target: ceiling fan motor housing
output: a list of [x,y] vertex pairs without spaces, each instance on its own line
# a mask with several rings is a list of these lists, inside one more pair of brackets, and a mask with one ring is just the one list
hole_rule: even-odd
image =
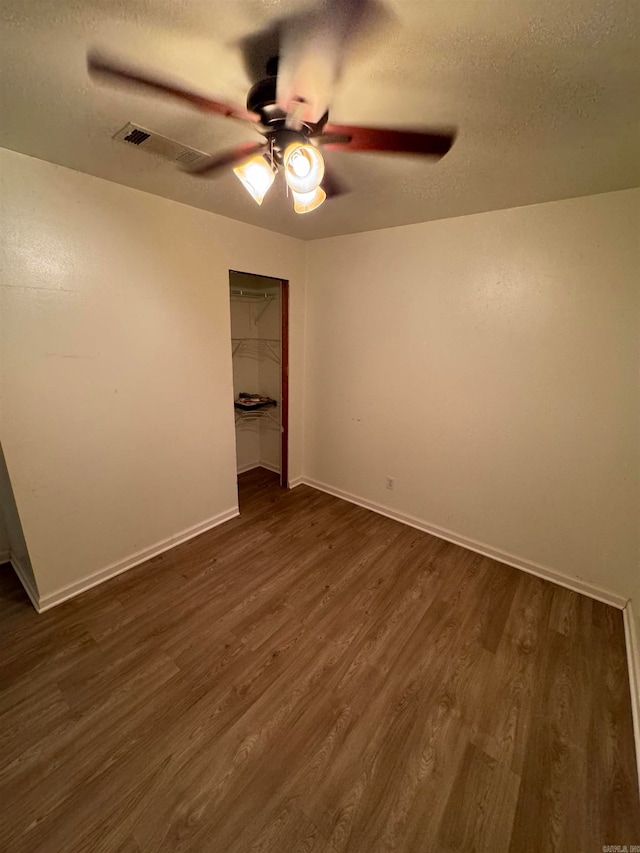
[[263,125],[267,126],[276,121],[284,121],[286,118],[286,114],[276,103],[276,95],[277,77],[271,76],[255,83],[249,91],[247,98],[247,109],[259,115]]
[[258,114],[262,125],[271,132],[266,135],[273,140],[275,154],[283,153],[287,144],[298,141],[305,141],[321,132],[328,119],[328,112],[316,123],[302,122],[295,132],[287,127],[287,112],[277,105],[277,76],[269,76],[255,83],[250,90],[247,97],[247,109],[251,112]]

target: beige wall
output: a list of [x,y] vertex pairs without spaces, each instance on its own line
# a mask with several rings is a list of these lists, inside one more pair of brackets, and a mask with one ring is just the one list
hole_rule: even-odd
[[21,572],[23,578],[33,591],[36,587],[28,550],[16,505],[3,451],[0,444],[0,552],[9,553],[14,566]]
[[5,557],[10,554],[10,544],[9,535],[4,520],[2,507],[0,505],[0,557]]
[[3,250],[0,311],[3,317],[0,433],[40,595],[45,596],[234,507],[237,503],[228,278],[230,267],[291,280],[291,419],[290,464],[292,476],[301,473],[302,349],[304,310],[305,249],[301,242],[1,149],[0,154],[0,240]]
[[[626,191],[318,241],[308,244],[305,447],[306,477],[497,550],[625,596],[638,594],[639,453],[638,332],[640,190]],[[395,477],[395,491],[385,489],[386,476]]]
[[[631,596],[633,606],[632,610],[635,623],[635,628],[636,642],[640,643],[640,579],[638,576],[631,591]],[[636,691],[638,691],[638,707],[640,710],[640,669],[636,673]],[[640,644],[635,650],[636,657],[635,659],[637,668],[640,667]],[[640,721],[637,722],[638,727],[640,730]],[[640,756],[638,756],[638,762],[640,765]]]

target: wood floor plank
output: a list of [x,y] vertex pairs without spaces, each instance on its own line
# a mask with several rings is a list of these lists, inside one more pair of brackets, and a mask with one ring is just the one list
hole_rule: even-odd
[[584,851],[618,843],[640,843],[640,812],[621,612],[305,486],[290,491],[279,488],[276,475],[257,469],[240,478],[240,516],[38,617],[9,569],[0,570],[0,836],[11,853],[148,853],[152,851],[250,853],[447,853],[451,851]]
[[633,751],[633,733],[627,723],[630,703],[627,664],[624,647],[624,630],[620,620],[609,618],[617,614],[599,602],[591,602],[593,611],[598,611],[598,617],[594,621],[594,646],[607,649],[607,653],[589,659],[593,692],[590,698],[591,711],[586,749],[588,758],[588,774],[585,797],[589,807],[587,812],[592,834],[602,833],[608,839],[621,837],[640,838],[640,816],[637,809],[634,786],[629,784],[627,776],[629,769],[624,757]]
[[493,665],[487,673],[483,692],[478,701],[477,729],[485,736],[481,742],[484,749],[495,758],[506,761],[516,774],[521,776],[530,728],[530,722],[539,700],[534,679],[537,672],[538,659],[543,653],[553,595],[553,586],[533,576],[518,578],[518,586],[500,643],[497,648]]
[[459,767],[440,826],[438,841],[443,850],[493,849],[506,850],[511,836],[511,829],[519,788],[519,778],[508,768],[469,742]]

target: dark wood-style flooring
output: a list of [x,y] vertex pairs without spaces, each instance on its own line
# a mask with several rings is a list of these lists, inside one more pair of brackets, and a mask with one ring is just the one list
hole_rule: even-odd
[[622,618],[617,610],[306,487],[282,491],[273,475],[259,469],[241,477],[241,516],[40,616],[34,612],[9,567],[0,572],[0,849],[17,853],[204,851],[208,853],[293,853],[490,851],[587,853],[608,844],[640,844],[640,817]]

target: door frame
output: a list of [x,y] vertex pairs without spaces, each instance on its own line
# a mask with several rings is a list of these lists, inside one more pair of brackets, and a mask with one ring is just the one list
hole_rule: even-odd
[[280,472],[280,486],[288,489],[288,442],[289,402],[289,280],[280,280],[281,330],[281,449]]

